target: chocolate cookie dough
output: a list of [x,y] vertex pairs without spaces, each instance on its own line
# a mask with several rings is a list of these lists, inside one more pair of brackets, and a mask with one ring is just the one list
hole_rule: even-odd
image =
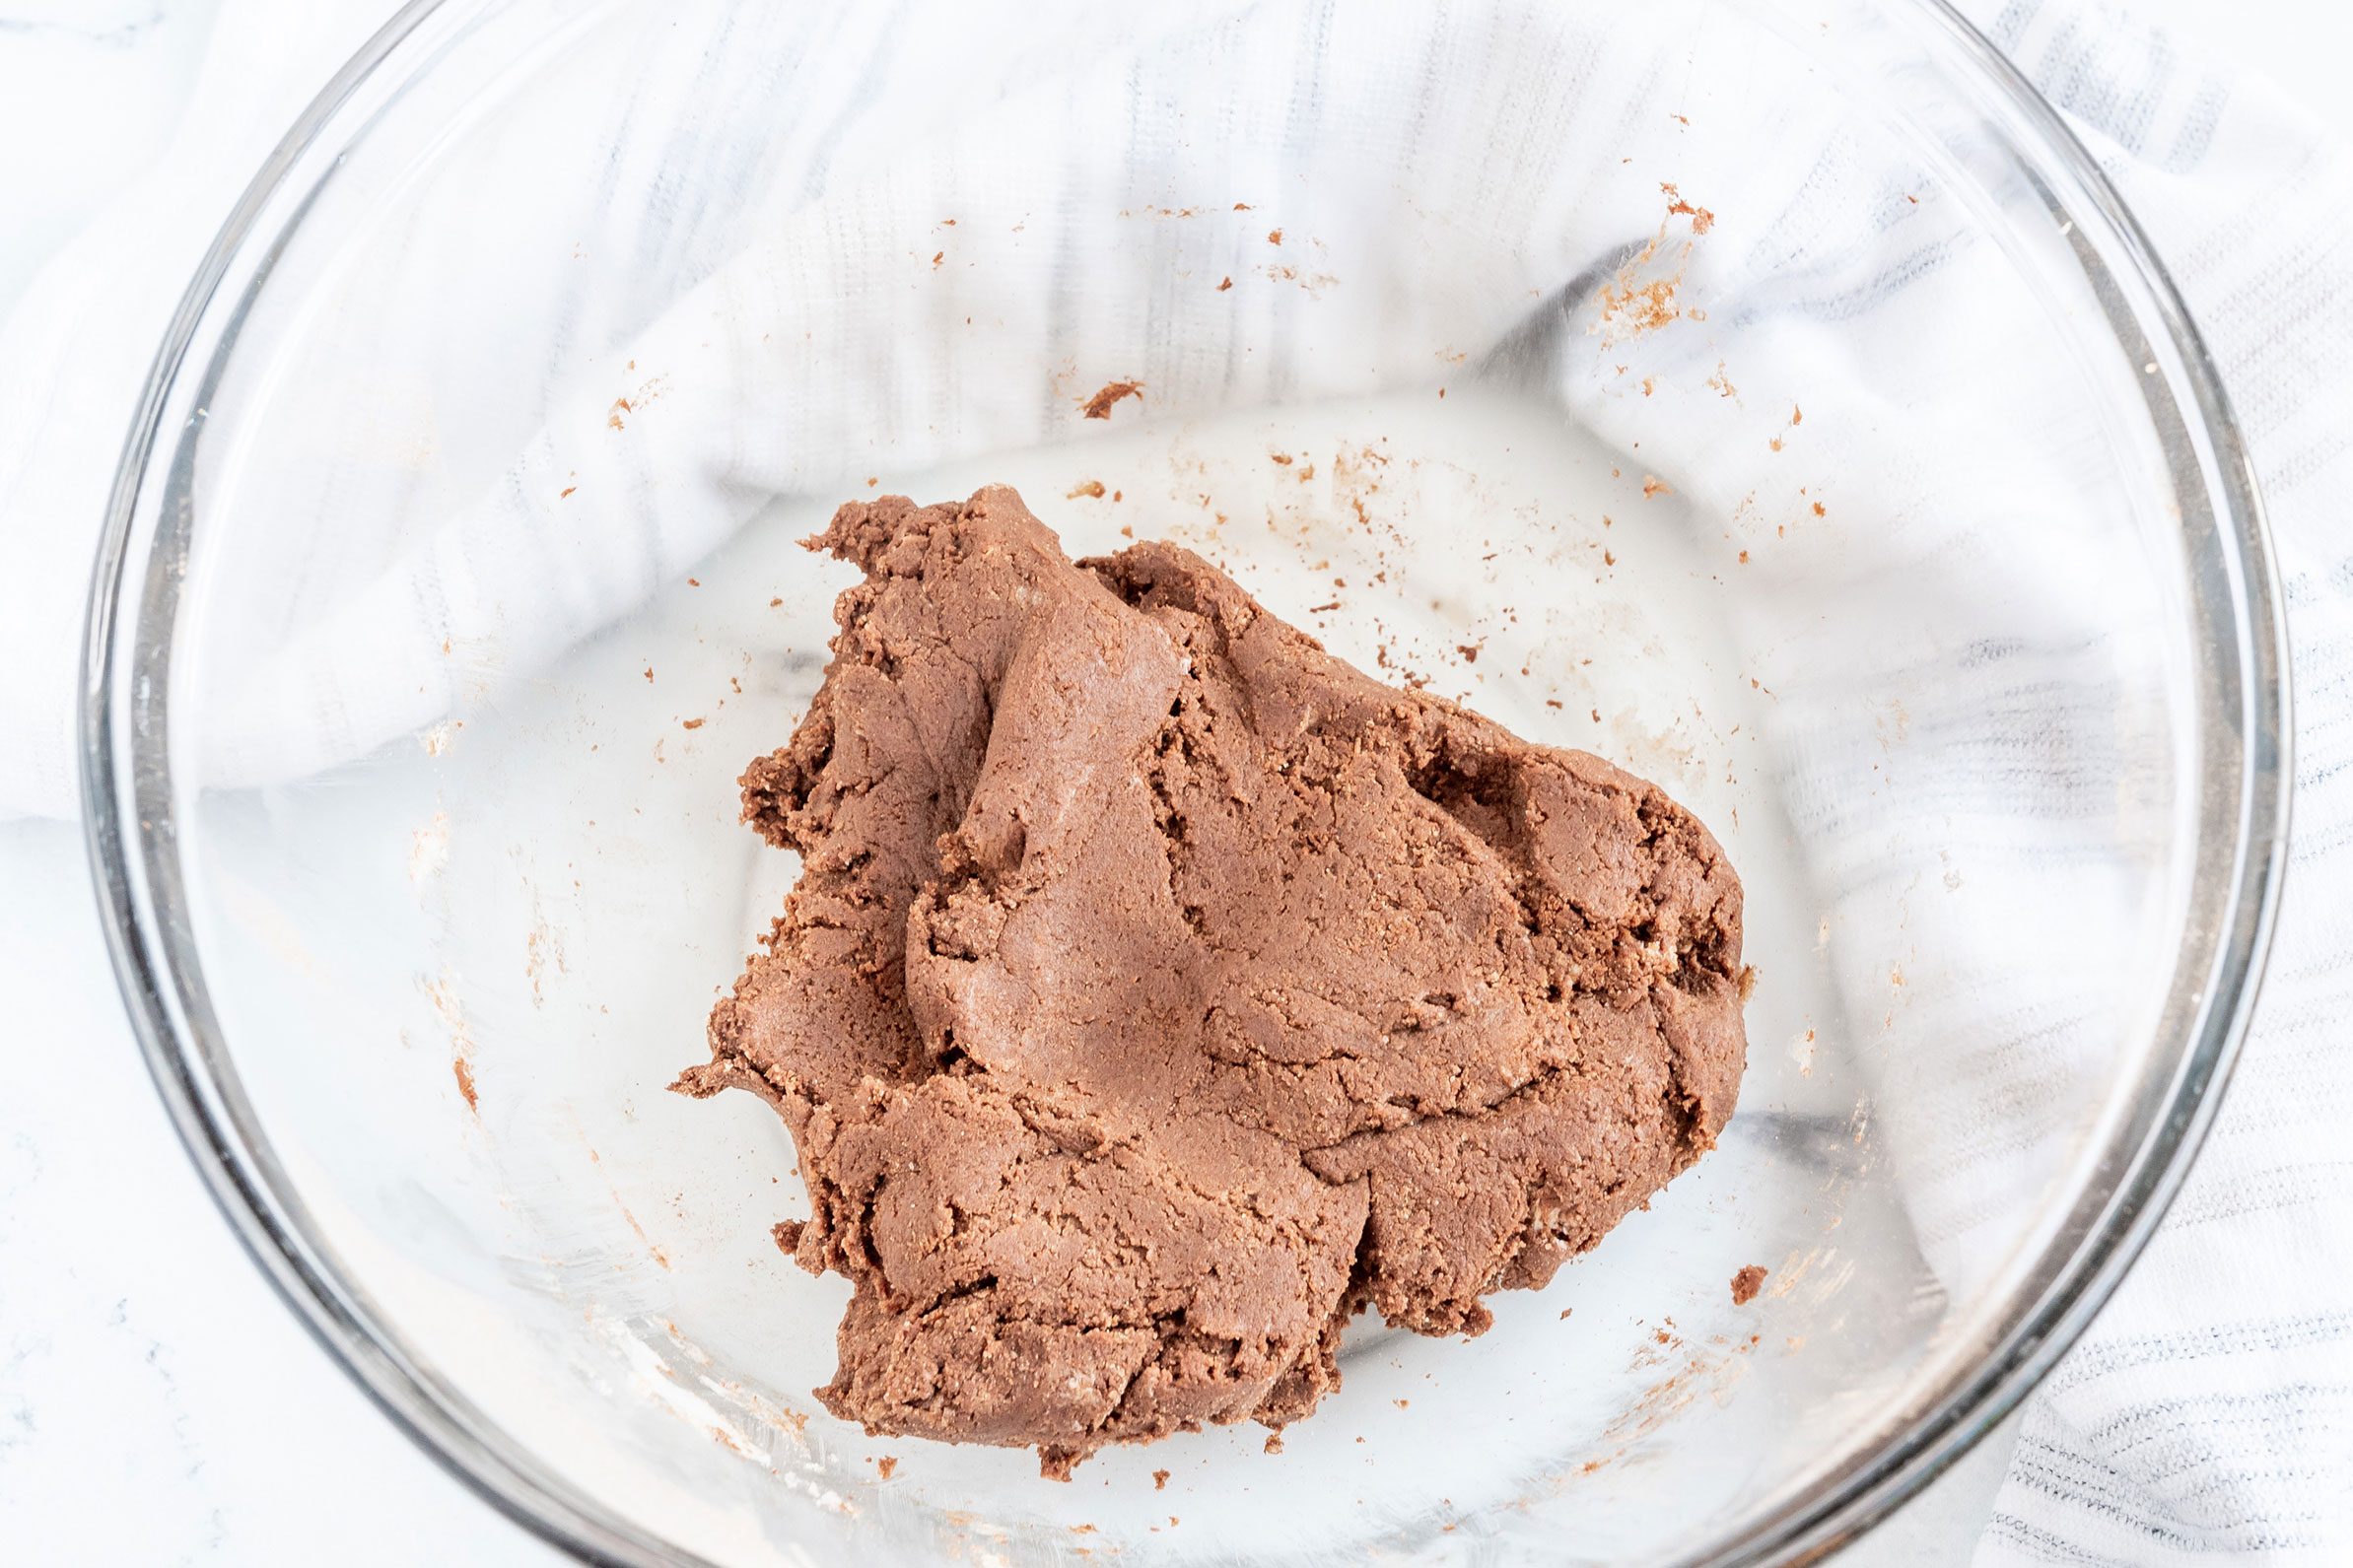
[[1586,754],[1532,745],[1449,702],[1386,687],[1334,658],[1189,551],[1153,542],[1074,565],[1009,488],[986,488],[965,503],[919,508],[901,497],[846,506],[813,543],[865,571],[837,603],[833,662],[792,740],[742,776],[745,820],[804,864],[764,948],[709,1020],[713,1059],[678,1080],[695,1096],[742,1086],[772,1101],[793,1132],[813,1217],[776,1232],[803,1267],[853,1281],[827,1408],[875,1432],[1034,1447],[1055,1475],[1101,1446],[1251,1417],[1280,1430],[1337,1385],[1341,1329],[1367,1303],[1390,1323],[1429,1334],[1482,1332],[1488,1291],[1537,1286],[1709,1147],[1732,1111],[1745,1057],[1740,882],[1706,829],[1653,786]]

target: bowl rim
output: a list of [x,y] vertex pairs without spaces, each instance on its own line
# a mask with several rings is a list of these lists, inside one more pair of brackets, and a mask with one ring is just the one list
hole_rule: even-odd
[[[250,1118],[196,986],[188,933],[157,918],[154,875],[176,887],[173,836],[124,809],[126,794],[165,773],[139,744],[160,745],[160,731],[122,725],[121,637],[135,517],[162,433],[163,410],[235,260],[316,140],[430,19],[497,0],[406,0],[311,101],[240,197],[185,290],[146,377],[118,463],[90,584],[80,676],[80,784],[86,853],[104,915],[105,940],[129,1020],[173,1124],[225,1219],[292,1313],[379,1409],[441,1466],[507,1517],[586,1562],[620,1565],[702,1562],[619,1516],[555,1473],[410,1353],[284,1197],[283,1172],[236,1124]],[[2164,1216],[2212,1122],[2252,1014],[2284,883],[2292,776],[2287,643],[2280,583],[2251,461],[2211,355],[2148,239],[2086,147],[2009,58],[1946,0],[1906,2],[2027,127],[2072,185],[2070,210],[2096,216],[2130,266],[2180,363],[2181,433],[2163,432],[2172,476],[2210,501],[2226,594],[2215,633],[2236,643],[2236,827],[2219,913],[2202,947],[2204,979],[2165,1105],[2072,1253],[1977,1362],[1879,1450],[1814,1484],[1748,1536],[1689,1561],[1714,1568],[1816,1560],[1860,1536],[1941,1473],[2013,1410],[2068,1349],[2117,1286]],[[127,769],[116,728],[135,735]],[[2208,443],[2210,475],[2191,436]],[[231,305],[242,318],[251,291]]]

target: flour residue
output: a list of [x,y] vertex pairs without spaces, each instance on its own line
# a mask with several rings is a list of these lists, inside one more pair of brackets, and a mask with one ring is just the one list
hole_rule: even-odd
[[425,824],[412,832],[407,866],[411,882],[421,883],[443,871],[449,863],[450,831],[450,820],[446,812],[437,810]]

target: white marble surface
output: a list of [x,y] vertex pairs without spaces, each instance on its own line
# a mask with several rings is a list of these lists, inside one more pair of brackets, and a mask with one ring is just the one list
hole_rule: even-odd
[[[119,1012],[76,830],[60,823],[0,823],[0,1535],[6,1560],[32,1563],[544,1563],[558,1556],[482,1504],[386,1423],[274,1298],[203,1193],[164,1117]],[[124,187],[165,146],[193,78],[218,0],[0,0],[0,316],[51,252]],[[2334,79],[2353,49],[2353,12],[2329,0],[2140,0],[2140,7],[2205,47],[2268,71],[2322,119],[2353,135],[2353,103]],[[2009,1447],[2006,1428],[1842,1562],[1950,1564],[1966,1562]],[[0,528],[33,526],[0,500]],[[320,0],[387,12],[388,0]]]

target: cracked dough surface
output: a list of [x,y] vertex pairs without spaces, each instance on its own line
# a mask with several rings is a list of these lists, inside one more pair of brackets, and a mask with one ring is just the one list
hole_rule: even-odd
[[833,662],[797,730],[742,776],[745,820],[804,862],[783,914],[709,1025],[714,1057],[678,1082],[697,1096],[742,1086],[771,1100],[793,1132],[813,1217],[777,1233],[803,1267],[853,1281],[827,1408],[875,1432],[1034,1447],[1053,1475],[1104,1445],[1251,1417],[1280,1429],[1337,1385],[1340,1330],[1364,1305],[1418,1332],[1480,1333],[1488,1291],[1537,1286],[1709,1147],[1732,1111],[1745,1057],[1740,882],[1707,830],[1655,787],[1586,753],[1533,745],[1450,702],[1387,687],[1329,655],[1190,551],[1151,542],[1074,565],[1011,490],[992,486],[963,503],[921,508],[900,497],[845,506],[815,541],[866,573],[837,603]]

